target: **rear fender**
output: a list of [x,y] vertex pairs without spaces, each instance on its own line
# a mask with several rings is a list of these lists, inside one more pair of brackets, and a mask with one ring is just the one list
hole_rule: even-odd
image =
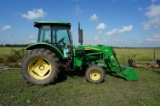
[[44,48],[50,50],[55,53],[56,53],[56,54],[60,59],[64,59],[64,57],[62,53],[56,46],[46,43],[34,43],[26,47],[26,50],[32,50],[38,48]]

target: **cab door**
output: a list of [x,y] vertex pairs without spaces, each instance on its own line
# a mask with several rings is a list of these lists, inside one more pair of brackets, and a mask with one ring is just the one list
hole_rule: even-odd
[[54,45],[55,43],[58,49],[59,48],[63,55],[65,59],[71,58],[70,57],[70,50],[71,52],[70,46],[71,46],[69,37],[68,28],[65,26],[53,26],[52,29],[53,41]]

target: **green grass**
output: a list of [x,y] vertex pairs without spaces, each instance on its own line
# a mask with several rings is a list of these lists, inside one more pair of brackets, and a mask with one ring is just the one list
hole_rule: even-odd
[[[115,51],[118,59],[120,63],[121,62],[124,63],[124,62],[126,63],[128,59],[132,59],[136,61],[154,61],[154,48],[114,48]],[[17,47],[0,47],[0,58],[5,58],[12,55],[13,54],[14,54],[13,50],[17,50],[17,51],[23,48]],[[160,59],[160,48],[157,48],[156,51],[156,59]]]
[[114,77],[109,74],[106,74],[105,82],[104,82],[100,84],[93,84],[89,83],[86,81],[84,76],[80,76],[75,73],[74,76],[70,73],[66,72],[65,75],[61,76],[60,77],[55,84],[54,84],[47,86],[41,86],[31,85],[26,82],[22,77],[19,71],[20,70],[8,70],[0,71],[0,106],[29,106],[27,105],[34,106],[92,106],[147,106],[159,106],[160,104],[160,74],[158,74],[152,71],[153,70],[138,68],[140,69],[136,69],[136,73],[137,73],[140,79],[139,81],[126,81],[123,79]]
[[[27,105],[36,106],[76,106],[91,106],[89,105],[98,106],[154,106],[160,106],[160,75],[148,69],[138,68],[136,72],[140,79],[139,81],[126,81],[120,78],[113,77],[109,74],[106,74],[105,82],[100,84],[92,84],[87,82],[84,76],[78,75],[76,73],[72,74],[67,72],[62,76],[58,79],[56,83],[48,86],[41,86],[31,85],[26,82],[22,77],[19,70],[8,70],[0,71],[0,106],[23,106]],[[129,58],[131,58],[136,61],[153,61],[153,49],[127,49],[117,48],[113,50],[115,50],[117,55],[118,61],[126,63]],[[22,48],[8,48],[2,47],[4,48],[0,48],[0,58],[5,58],[11,55],[12,49],[16,50],[20,50]],[[160,59],[160,49],[156,49],[156,59]]]
[[[127,62],[127,60],[131,58],[132,59],[136,61],[153,61],[154,59],[154,49],[152,48],[129,48],[131,49],[127,48],[116,48],[114,49],[117,55],[117,57],[120,63],[121,62]],[[13,54],[13,50],[19,50],[23,48],[15,47],[0,47],[0,58],[6,58],[7,56],[11,56]],[[160,48],[157,48],[156,51],[156,59],[160,59]]]
[[23,48],[18,47],[11,47],[13,48],[9,47],[0,47],[0,58],[6,58],[7,56],[11,56],[12,54],[12,50],[19,50]]
[[16,67],[14,68],[20,67],[19,64],[24,56],[25,54],[26,56],[26,50],[25,49],[21,47],[22,48],[18,47],[11,47],[13,48],[9,47],[0,47],[0,66],[4,66],[3,65],[11,67]]
[[[116,48],[113,50],[115,50],[117,58],[118,58],[119,62],[127,62],[128,59],[132,59],[136,61],[154,61],[154,49],[152,48],[129,48],[131,49],[127,48]],[[159,59],[160,59],[160,48],[157,48],[155,52],[156,52],[156,60]]]

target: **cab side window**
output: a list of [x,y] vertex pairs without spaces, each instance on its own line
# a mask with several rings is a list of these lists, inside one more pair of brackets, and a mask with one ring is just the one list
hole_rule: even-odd
[[42,42],[51,43],[51,27],[49,26],[42,26],[39,33],[39,42]]

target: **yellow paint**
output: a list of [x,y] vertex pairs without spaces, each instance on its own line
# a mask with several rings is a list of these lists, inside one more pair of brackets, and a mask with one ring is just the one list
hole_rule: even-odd
[[48,77],[49,77],[49,76],[51,73],[51,65],[46,59],[38,58],[36,59],[34,59],[29,63],[28,68],[29,73],[31,76],[32,77],[38,80],[42,80]]
[[90,78],[95,81],[100,79],[101,75],[99,71],[98,70],[94,70],[90,72]]
[[86,47],[85,50],[101,50],[97,48],[96,48]]

